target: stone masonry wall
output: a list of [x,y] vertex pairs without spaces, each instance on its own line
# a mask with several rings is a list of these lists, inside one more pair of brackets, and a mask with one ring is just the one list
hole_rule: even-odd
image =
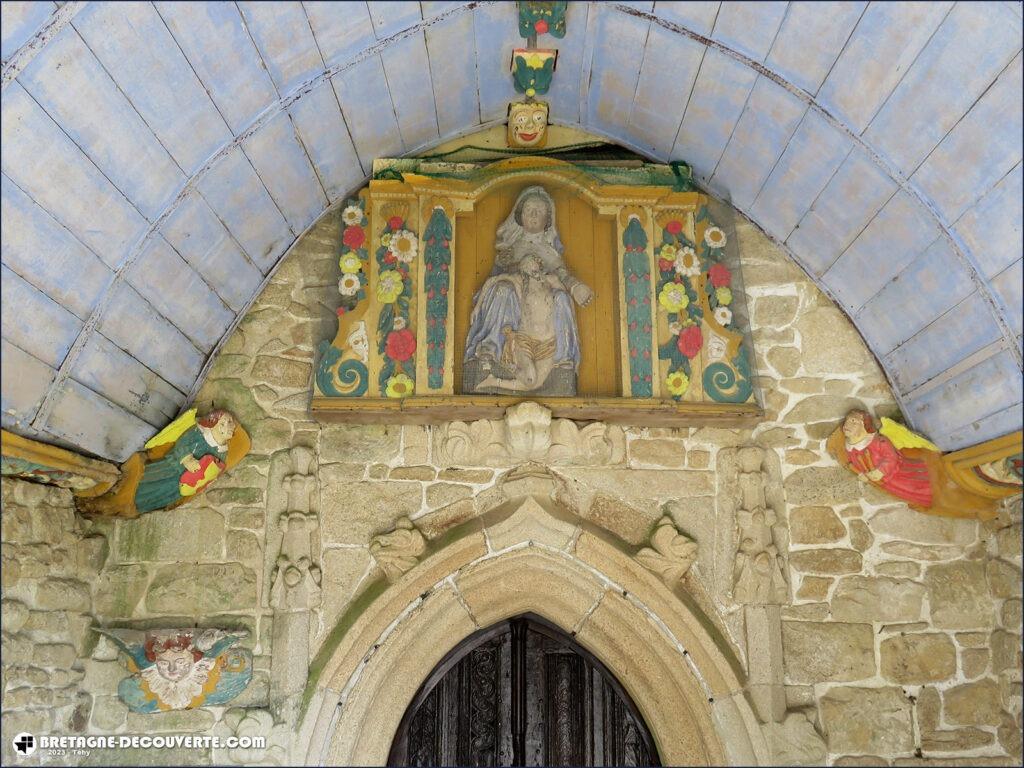
[[[725,488],[717,468],[720,450],[752,443],[775,453],[781,466],[790,544],[786,555],[792,605],[783,608],[786,695],[791,708],[804,708],[826,740],[831,764],[877,764],[1003,764],[1021,756],[1021,519],[1019,507],[984,525],[925,516],[863,486],[824,451],[824,438],[852,406],[892,415],[897,409],[881,372],[850,323],[788,258],[749,223],[737,226],[766,420],[754,430],[628,428],[626,458],[616,467],[555,467],[576,510],[633,545],[645,542],[654,523],[666,511],[701,547],[695,571],[727,635],[743,655],[743,614],[716,577],[733,532],[716,530]],[[299,242],[223,348],[195,404],[232,409],[252,435],[252,453],[213,489],[175,511],[86,525],[63,511],[65,539],[76,529],[107,538],[110,554],[95,580],[76,570],[81,583],[93,582],[90,600],[76,602],[74,617],[92,614],[101,625],[170,626],[176,623],[249,628],[257,673],[249,689],[226,708],[149,716],[129,715],[116,697],[117,681],[125,675],[108,643],[48,639],[68,657],[44,659],[50,667],[73,670],[59,687],[52,672],[40,683],[4,667],[4,706],[23,718],[56,687],[69,706],[89,695],[88,721],[73,724],[94,733],[139,733],[153,730],[235,732],[245,723],[287,734],[295,724],[272,704],[273,616],[268,596],[276,550],[271,499],[292,446],[308,446],[315,454],[322,596],[308,627],[313,655],[346,607],[379,572],[369,553],[369,540],[409,516],[428,538],[480,511],[503,469],[438,466],[431,427],[321,425],[307,413],[315,345],[334,333],[339,215],[332,211]],[[19,648],[26,669],[37,652],[26,645],[37,609],[63,611],[71,606],[33,603],[47,592],[20,590],[4,596],[23,603],[9,629],[5,602],[4,649]],[[176,755],[175,760],[241,762],[252,755]],[[18,533],[11,540],[21,546],[52,539]],[[8,485],[5,481],[4,542],[7,585]],[[283,761],[286,737],[267,760]],[[130,763],[122,753],[104,758]]]

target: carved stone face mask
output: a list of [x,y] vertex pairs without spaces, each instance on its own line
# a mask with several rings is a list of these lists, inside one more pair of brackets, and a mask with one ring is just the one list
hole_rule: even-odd
[[530,148],[542,147],[546,142],[547,135],[548,105],[541,102],[536,102],[531,104],[521,103],[515,103],[510,106],[508,126],[508,142],[511,147]]

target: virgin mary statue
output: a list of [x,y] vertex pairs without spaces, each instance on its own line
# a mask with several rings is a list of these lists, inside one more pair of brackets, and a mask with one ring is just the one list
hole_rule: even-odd
[[563,259],[563,246],[556,229],[554,200],[542,186],[530,186],[520,194],[510,214],[496,231],[495,262],[491,274],[474,297],[464,357],[463,391],[495,394],[530,393],[554,396],[574,396],[580,357],[579,337],[573,303],[587,306],[593,299],[592,290],[570,273]]

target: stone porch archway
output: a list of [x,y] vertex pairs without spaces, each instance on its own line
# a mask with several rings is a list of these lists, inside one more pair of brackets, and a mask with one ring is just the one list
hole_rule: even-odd
[[672,589],[633,558],[631,549],[554,500],[556,481],[543,467],[528,465],[508,474],[502,485],[504,500],[481,516],[452,529],[433,542],[424,558],[389,585],[383,582],[371,587],[342,619],[311,668],[306,707],[295,754],[310,764],[383,764],[402,715],[426,676],[451,648],[473,632],[509,617],[533,611],[561,628],[602,661],[627,690],[649,726],[663,762],[674,765],[767,764],[769,759],[760,725],[744,695],[745,675],[731,645],[680,588]]

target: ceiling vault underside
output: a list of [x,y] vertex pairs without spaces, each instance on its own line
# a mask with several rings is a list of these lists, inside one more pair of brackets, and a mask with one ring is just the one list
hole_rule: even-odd
[[[409,155],[502,121],[514,94],[507,68],[517,31],[514,3],[3,3],[2,7],[3,424],[10,429],[119,461],[136,449],[193,397],[213,356],[297,238],[328,209],[364,183],[374,157]],[[582,128],[656,160],[685,159],[708,189],[723,196],[782,245],[853,321],[883,366],[908,419],[948,450],[1021,428],[1022,260],[1022,22],[1019,2],[832,3],[827,10],[812,2],[579,3],[571,3],[549,100],[553,122]]]

